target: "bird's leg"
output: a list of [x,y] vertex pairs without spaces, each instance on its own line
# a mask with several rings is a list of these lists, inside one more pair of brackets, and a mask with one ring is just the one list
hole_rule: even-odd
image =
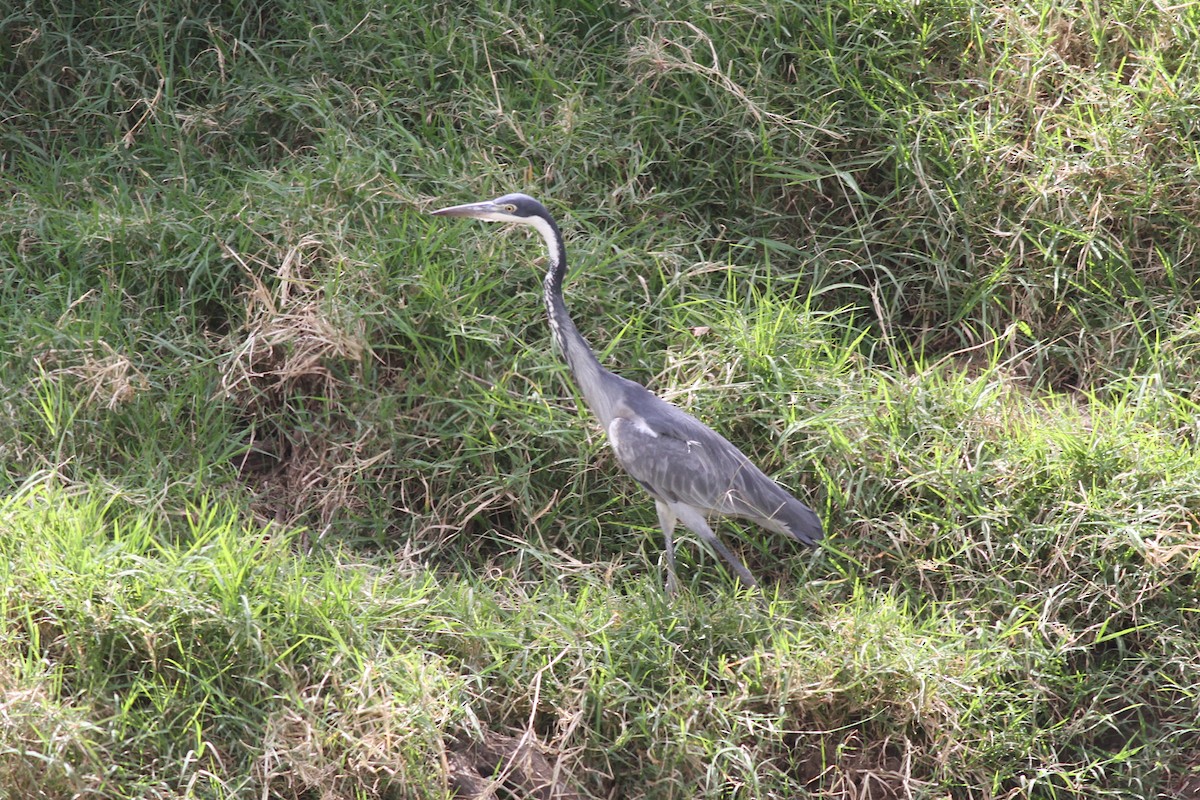
[[674,596],[678,593],[678,584],[675,569],[673,532],[676,525],[676,517],[668,505],[662,501],[656,500],[656,507],[658,514],[659,522],[665,537],[665,549],[667,564],[666,588],[669,595]]
[[690,530],[698,535],[719,555],[726,561],[738,576],[741,583],[748,587],[758,586],[757,582],[743,562],[736,556],[721,542],[708,524],[703,513],[691,507],[676,505],[672,510],[679,520]]

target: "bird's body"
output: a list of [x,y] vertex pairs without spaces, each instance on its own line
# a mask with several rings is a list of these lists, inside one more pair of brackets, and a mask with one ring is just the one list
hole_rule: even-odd
[[821,524],[815,513],[759,470],[734,445],[699,420],[639,385],[604,368],[571,320],[563,300],[562,289],[566,268],[565,248],[557,225],[542,204],[523,194],[509,194],[492,201],[455,206],[435,211],[435,215],[468,217],[530,225],[540,232],[548,247],[550,263],[544,281],[544,297],[551,334],[587,404],[606,431],[617,461],[655,500],[666,543],[669,591],[676,591],[673,532],[678,521],[698,535],[731,566],[745,585],[757,583],[747,568],[713,533],[707,518],[718,514],[748,519],[770,530],[790,536],[810,546],[823,536]]

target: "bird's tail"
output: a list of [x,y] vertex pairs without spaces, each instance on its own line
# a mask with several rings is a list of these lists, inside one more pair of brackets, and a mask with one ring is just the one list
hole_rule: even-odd
[[780,533],[788,535],[806,545],[813,546],[823,538],[824,533],[822,523],[813,510],[800,501],[786,494],[786,499],[771,517],[770,522],[775,525],[767,525],[776,529]]

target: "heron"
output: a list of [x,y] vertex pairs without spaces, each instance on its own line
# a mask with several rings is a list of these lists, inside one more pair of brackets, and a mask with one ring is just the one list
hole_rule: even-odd
[[745,565],[715,534],[708,520],[721,515],[747,519],[772,532],[785,535],[812,547],[823,537],[823,527],[815,512],[756,467],[738,448],[700,420],[640,385],[605,369],[569,315],[562,292],[568,265],[564,242],[558,223],[541,203],[528,195],[513,192],[491,200],[447,207],[432,212],[435,216],[468,218],[530,226],[545,240],[549,264],[543,282],[543,295],[551,337],[592,414],[604,428],[616,460],[654,500],[665,543],[667,592],[677,594],[674,531],[680,522],[727,562],[742,584],[753,588],[758,583]]

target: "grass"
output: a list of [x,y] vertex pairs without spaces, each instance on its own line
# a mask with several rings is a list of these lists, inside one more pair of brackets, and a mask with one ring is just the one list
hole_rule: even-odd
[[[501,796],[532,796],[548,782],[561,797],[1188,798],[1200,790],[1198,455],[1197,120],[1200,13],[1163,3],[782,1],[626,6],[567,0],[536,10],[397,3],[76,4],[43,0],[4,12],[0,28],[0,588],[0,797],[443,797],[495,778]],[[821,513],[831,536],[816,554],[731,522],[719,530],[765,584],[762,594],[741,592],[698,541],[682,539],[679,599],[662,593],[662,545],[651,504],[619,470],[549,347],[541,307],[539,243],[524,234],[431,219],[422,210],[513,190],[534,192],[560,216],[574,266],[567,302],[604,362],[709,421]]]

